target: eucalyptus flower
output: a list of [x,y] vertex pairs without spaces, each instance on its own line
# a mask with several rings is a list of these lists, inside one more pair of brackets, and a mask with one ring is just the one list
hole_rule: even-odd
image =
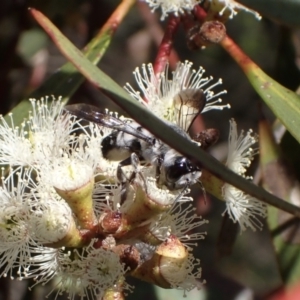
[[76,228],[75,220],[72,212],[68,204],[57,194],[53,188],[43,185],[38,185],[35,190],[31,192],[31,199],[26,202],[29,210],[28,226],[32,237],[35,241],[41,244],[51,244],[64,241],[66,245],[71,246],[69,242],[77,235],[77,239],[79,239],[79,234]]
[[193,245],[194,247],[198,244],[194,242],[204,239],[207,232],[199,232],[199,227],[209,222],[196,214],[193,205],[181,202],[176,202],[170,210],[161,214],[155,219],[154,219],[149,227],[149,230],[152,236],[153,236],[158,240],[163,241],[167,239],[170,235],[176,236],[187,248],[191,250]]
[[173,13],[177,16],[185,11],[191,11],[194,7],[196,5],[202,1],[198,0],[145,0],[145,1],[152,9],[152,11],[157,10],[155,9],[161,8],[162,13],[161,20],[163,20],[169,15],[167,14]]
[[[101,298],[107,290],[111,290],[119,291],[121,285],[123,289],[130,289],[130,286],[124,282],[124,278],[125,270],[124,266],[120,263],[119,256],[109,249],[95,248],[94,245],[95,240],[92,240],[88,246],[81,249],[70,250],[68,251],[62,248],[52,252],[49,256],[52,260],[48,259],[48,268],[39,268],[39,275],[35,274],[36,284],[46,284],[50,279],[54,279],[54,289],[49,293],[56,293],[56,295],[63,293],[67,294],[69,299],[74,299],[77,295],[84,298],[95,300]],[[31,264],[33,265],[43,259],[42,255],[32,258]]]
[[[226,211],[228,212],[229,216],[234,222],[238,222],[243,232],[248,227],[255,231],[262,228],[262,223],[258,217],[265,218],[267,214],[267,208],[264,203],[251,196],[244,193],[231,185],[226,183],[223,187],[223,196],[226,203]],[[234,120],[230,120],[230,127],[227,162],[226,160],[226,166],[234,172],[248,179],[252,177],[246,177],[245,173],[250,165],[254,155],[257,153],[257,149],[252,147],[257,141],[257,137],[253,135],[253,131],[249,130],[245,135],[243,131],[238,135],[236,122]]]
[[43,253],[45,249],[42,245],[37,243],[34,239],[29,223],[31,215],[28,209],[27,203],[31,197],[26,191],[28,184],[28,175],[31,172],[23,172],[19,169],[11,173],[7,178],[1,177],[2,185],[0,188],[0,201],[1,205],[0,214],[0,267],[3,268],[0,275],[5,277],[9,274],[11,278],[17,277],[19,279],[26,278],[30,267],[28,262],[33,254]]
[[32,110],[29,114],[27,119],[19,126],[15,126],[12,113],[8,115],[9,122],[1,116],[0,123],[0,163],[3,165],[13,165],[30,166],[38,169],[42,165],[52,157],[59,154],[63,148],[69,147],[74,142],[75,136],[73,135],[77,122],[73,116],[62,114],[62,110],[63,104],[60,98],[50,103],[49,98],[46,97],[39,100],[31,99]]
[[259,20],[261,19],[261,17],[258,12],[257,12],[238,2],[234,0],[207,0],[217,5],[219,5],[223,6],[223,7],[218,14],[223,15],[226,10],[229,10],[230,16],[229,14],[229,18],[233,18],[238,12],[238,11],[243,10],[252,14]]
[[[192,69],[192,63],[187,61],[183,62],[185,63],[179,62],[176,68],[172,73],[171,79],[169,79],[169,65],[167,64],[163,72],[156,75],[155,76],[152,64],[144,65],[140,68],[136,68],[134,72],[135,79],[139,87],[140,91],[135,91],[128,82],[124,88],[130,93],[130,95],[143,104],[158,117],[182,127],[189,127],[191,120],[188,120],[188,125],[178,121],[182,118],[182,107],[178,105],[176,97],[180,92],[194,90],[202,90],[205,101],[202,113],[212,110],[222,110],[231,106],[229,105],[221,105],[222,100],[218,97],[226,93],[226,89],[215,93],[213,89],[222,83],[221,79],[213,83],[213,77],[204,77],[205,70],[201,67],[198,70]],[[194,111],[188,113],[190,114],[196,115],[200,113],[198,104]]]

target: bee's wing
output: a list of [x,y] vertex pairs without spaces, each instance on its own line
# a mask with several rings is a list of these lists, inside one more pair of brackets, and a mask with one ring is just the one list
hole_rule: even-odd
[[176,125],[180,127],[187,132],[190,128],[192,124],[195,119],[201,112],[205,106],[206,102],[206,97],[202,89],[187,89],[183,90],[176,95],[173,100],[174,105],[175,119]]
[[155,139],[151,136],[149,136],[140,131],[136,128],[130,125],[130,122],[126,122],[122,120],[107,113],[101,112],[97,107],[87,104],[82,103],[78,104],[74,104],[65,106],[64,109],[65,111],[78,117],[85,120],[98,124],[111,129],[122,131],[143,140],[149,144],[153,144]]

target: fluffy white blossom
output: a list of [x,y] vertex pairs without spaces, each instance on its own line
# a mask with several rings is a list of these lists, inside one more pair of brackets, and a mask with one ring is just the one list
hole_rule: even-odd
[[230,16],[228,17],[232,18],[239,12],[237,11],[243,10],[252,14],[259,20],[261,19],[261,17],[258,12],[255,11],[249,8],[234,0],[208,0],[211,2],[223,6],[223,7],[219,13],[221,15],[227,10],[229,10]]
[[161,20],[163,20],[169,15],[167,14],[174,13],[177,17],[180,13],[184,13],[184,11],[191,11],[194,7],[194,6],[202,1],[199,0],[145,0],[149,5],[152,9],[152,12],[160,7],[162,12]]
[[192,289],[196,288],[200,289],[205,281],[203,282],[200,281],[201,275],[200,260],[193,257],[193,256],[183,244],[173,236],[170,236],[164,243],[157,248],[157,252],[161,255],[159,262],[159,267],[160,275],[170,284],[172,288],[183,290],[185,295],[187,291],[191,291]]
[[173,206],[171,210],[163,213],[153,220],[149,228],[151,234],[157,238],[158,240],[165,241],[171,234],[175,236],[190,249],[192,249],[191,246],[196,246],[195,241],[201,240],[205,238],[206,232],[199,232],[199,227],[203,225],[208,223],[208,221],[203,219],[195,213],[195,209],[193,205],[180,202],[176,202]]
[[50,164],[43,166],[40,175],[42,181],[53,186],[58,189],[64,191],[75,190],[83,186],[93,179],[94,175],[92,166],[83,162],[77,160],[69,157],[66,155],[65,157],[57,158],[52,160]]
[[[120,261],[121,256],[117,247],[123,245],[129,245],[141,255],[136,258],[137,262],[151,260],[159,244],[174,235],[188,246],[181,245],[186,255],[186,248],[194,245],[189,241],[203,238],[205,233],[189,232],[206,222],[196,215],[191,207],[183,208],[185,203],[192,200],[187,194],[189,189],[171,191],[165,186],[158,186],[156,176],[156,166],[144,163],[122,167],[125,176],[132,179],[126,186],[126,199],[123,199],[124,186],[120,184],[116,175],[118,162],[111,162],[103,157],[101,147],[102,140],[113,131],[92,123],[83,126],[79,119],[63,110],[63,104],[60,99],[51,103],[46,99],[31,100],[32,109],[27,120],[19,127],[14,125],[13,116],[9,116],[9,123],[3,117],[0,122],[0,164],[14,166],[15,170],[6,177],[2,176],[0,191],[0,258],[1,276],[17,277],[19,279],[32,279],[36,282],[32,287],[52,281],[54,287],[51,293],[61,294],[65,292],[70,299],[75,299],[76,295],[91,300],[101,298],[107,290],[119,292],[131,288],[125,281],[125,274],[127,270]],[[207,101],[204,111],[223,108],[216,97],[223,92],[215,95],[211,89],[220,82],[207,86],[211,79],[202,78],[203,69],[188,76],[192,64],[186,63],[179,65],[173,76],[173,82],[164,79],[168,71],[160,75],[158,88],[162,92],[148,98],[149,109],[155,108],[162,99],[166,99],[166,112],[158,116],[178,124],[178,103],[173,99],[180,91],[188,89],[202,89]],[[186,291],[198,286],[197,281],[201,274],[200,269],[192,271],[194,262],[198,266],[198,261],[188,255],[183,262],[163,269],[172,286]],[[142,236],[148,226],[153,235],[157,235],[158,244],[145,243]],[[106,233],[105,229],[118,225],[119,219],[109,219],[109,212],[115,212],[120,218],[120,231]],[[180,272],[180,278],[171,272]],[[141,97],[136,93],[136,98],[142,102]]]
[[[267,208],[265,204],[253,197],[244,193],[231,185],[226,183],[223,187],[223,196],[226,203],[226,208],[225,212],[227,211],[229,216],[234,222],[238,222],[243,232],[248,227],[254,231],[257,229],[261,229],[263,225],[259,218],[260,217],[265,218],[267,214]],[[230,127],[227,162],[226,161],[226,166],[234,172],[244,177],[247,169],[250,165],[254,155],[257,153],[257,149],[250,147],[257,142],[257,137],[253,135],[252,130],[249,130],[245,135],[243,131],[238,136],[236,123],[234,120],[230,120]],[[248,179],[252,179],[249,176]]]
[[59,155],[61,151],[72,144],[75,138],[73,134],[74,128],[77,122],[73,116],[69,115],[63,115],[62,110],[63,104],[60,98],[56,101],[50,102],[47,96],[39,100],[31,99],[32,112],[29,112],[28,120],[23,122],[20,126],[14,126],[13,115],[9,113],[9,123],[1,115],[0,134],[0,163],[4,165],[10,165],[14,166],[18,165],[38,168],[54,156]]
[[33,270],[29,277],[35,276],[36,283],[46,283],[55,276],[54,281],[54,288],[51,293],[56,291],[56,294],[66,293],[69,299],[74,299],[76,295],[92,300],[98,299],[102,297],[107,289],[111,289],[120,290],[120,285],[124,289],[130,289],[130,286],[124,282],[125,268],[120,262],[119,256],[110,250],[93,247],[95,240],[93,240],[87,247],[70,251],[63,249],[56,250],[43,256],[40,255],[32,258],[31,263],[33,266],[44,259],[46,264],[48,260],[47,268],[43,268],[39,267],[39,274]]
[[257,142],[257,136],[253,135],[253,131],[250,129],[245,135],[244,130],[238,135],[236,122],[232,119],[230,122],[229,136],[228,147],[228,154],[226,164],[226,166],[236,173],[244,176],[247,169],[250,166],[255,154],[257,154],[257,148],[250,147]]
[[30,214],[28,209],[27,202],[30,196],[26,193],[28,174],[29,172],[22,173],[18,172],[14,172],[7,178],[2,177],[2,186],[0,189],[0,201],[1,205],[0,214],[0,241],[0,267],[3,268],[0,276],[7,276],[9,273],[11,278],[16,275],[19,279],[26,278],[30,267],[29,260],[32,255],[38,253],[42,253],[45,249],[34,240],[29,225]]
[[32,251],[32,256],[29,258],[28,263],[29,267],[26,274],[26,278],[33,279],[36,283],[29,288],[31,289],[36,285],[42,283],[44,284],[50,281],[57,273],[58,261],[60,256],[65,255],[69,256],[63,252],[64,248],[58,249],[43,247],[43,251]]
[[267,214],[267,208],[264,203],[249,195],[248,195],[229,184],[225,184],[223,187],[223,196],[226,202],[226,210],[229,216],[234,222],[238,222],[240,226],[242,231],[247,230],[245,229],[250,228],[254,231],[257,229],[262,229],[263,225],[261,219],[266,218]]
[[192,290],[196,288],[200,289],[203,284],[200,280],[202,274],[202,270],[200,267],[200,260],[194,258],[192,254],[189,253],[187,259],[181,264],[164,265],[162,271],[165,279],[170,283],[172,287],[179,290],[183,290],[185,296],[185,293]]
[[[179,62],[176,68],[172,73],[171,79],[169,79],[169,65],[167,64],[164,71],[155,76],[152,64],[144,65],[140,68],[136,68],[134,75],[140,91],[136,91],[128,84],[124,87],[132,96],[143,104],[158,117],[176,124],[186,130],[194,118],[199,113],[199,108],[202,104],[203,98],[205,102],[202,113],[215,109],[220,110],[231,107],[228,105],[221,105],[222,100],[218,97],[227,92],[224,90],[216,93],[212,90],[223,82],[220,79],[212,84],[213,77],[204,77],[205,70],[201,67],[197,70],[192,69],[192,62],[185,61],[184,63]],[[202,90],[204,97],[201,99],[194,99],[199,102],[194,107],[186,105],[182,106],[180,101],[178,103],[178,93],[193,90],[197,91]],[[183,119],[190,115],[192,119]]]
[[75,226],[72,211],[65,201],[59,197],[55,191],[46,186],[38,186],[38,192],[32,192],[32,199],[27,204],[30,211],[30,215],[28,219],[28,225],[32,238],[39,243],[54,243],[63,239],[69,232],[72,226]]

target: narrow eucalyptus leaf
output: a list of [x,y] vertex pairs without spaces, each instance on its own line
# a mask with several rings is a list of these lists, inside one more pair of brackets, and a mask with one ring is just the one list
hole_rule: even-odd
[[[276,143],[269,125],[265,120],[261,120],[259,125],[260,149],[260,160],[263,185],[274,194],[284,199],[289,202],[299,205],[300,186],[294,175],[293,171],[284,158],[280,149]],[[268,217],[268,221],[269,227],[272,232],[274,248],[277,255],[278,267],[282,279],[285,284],[290,285],[297,282],[300,275],[300,225],[299,221],[290,223],[294,218],[292,215],[269,206]]]
[[300,143],[300,97],[294,92],[281,85],[265,73],[235,44],[233,40],[227,37],[222,41],[222,45],[239,65],[245,73],[253,87],[260,96],[261,98],[272,111],[285,126],[290,133],[294,136],[296,140]]
[[[57,97],[62,97],[66,103],[69,99],[82,83],[85,79],[70,62],[67,62],[53,74],[38,88],[31,93],[27,99],[25,99],[16,106],[12,111],[14,115],[14,125],[22,123],[23,120],[28,117],[28,111],[32,108],[28,98],[33,98],[38,99],[50,95]],[[109,46],[113,32],[113,28],[101,32],[84,47],[83,53],[87,59],[89,59],[94,65],[98,64]],[[8,122],[8,116],[4,117]]]
[[184,137],[176,132],[171,128],[162,120],[153,115],[147,108],[134,99],[122,88],[108,76],[100,70],[89,61],[83,55],[52,23],[37,10],[32,9],[31,13],[53,40],[59,49],[66,58],[73,63],[76,68],[92,83],[100,88],[102,92],[112,99],[118,105],[127,112],[130,116],[164,142],[181,153],[195,163],[205,168],[219,178],[233,185],[251,195],[261,200],[300,217],[300,209],[291,204],[287,203],[276,197],[270,194],[263,189],[253,184],[231,171],[213,157]]

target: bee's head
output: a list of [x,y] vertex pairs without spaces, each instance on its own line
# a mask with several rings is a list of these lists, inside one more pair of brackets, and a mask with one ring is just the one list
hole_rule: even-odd
[[195,184],[198,180],[202,173],[200,167],[194,164],[188,159],[182,156],[177,156],[179,157],[176,157],[173,163],[166,168],[166,172],[165,176],[166,180],[166,185],[170,190],[174,190],[178,189]]

